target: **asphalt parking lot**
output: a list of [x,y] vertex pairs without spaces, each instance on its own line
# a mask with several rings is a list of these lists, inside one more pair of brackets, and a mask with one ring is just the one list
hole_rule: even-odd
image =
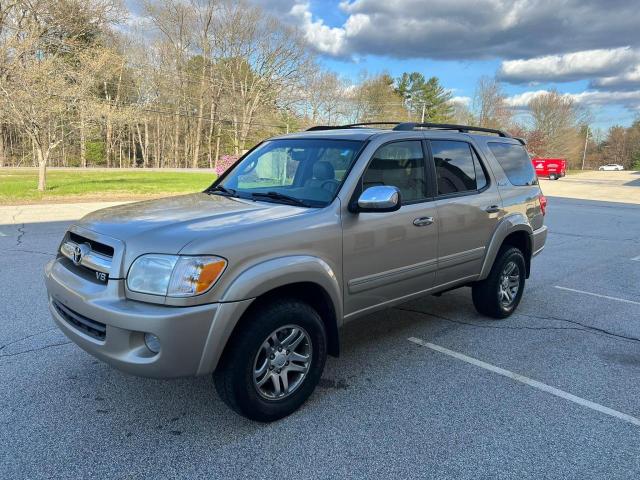
[[[299,478],[639,478],[640,470],[640,204],[550,196],[546,223],[550,229],[546,250],[533,261],[533,271],[517,314],[504,322],[482,318],[474,312],[468,288],[450,292],[438,297],[429,297],[360,319],[344,329],[341,358],[329,360],[318,390],[301,410],[280,422],[266,425],[250,422],[230,412],[217,397],[210,378],[161,381],[129,377],[92,358],[70,342],[54,327],[47,310],[42,272],[70,220],[93,207],[72,205],[41,212],[42,222],[30,207],[2,207],[0,226],[0,478],[122,477]],[[628,184],[627,200],[640,189]],[[562,189],[563,178],[548,188]]]

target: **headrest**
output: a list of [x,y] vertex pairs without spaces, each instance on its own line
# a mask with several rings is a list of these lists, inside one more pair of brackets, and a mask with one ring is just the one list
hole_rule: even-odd
[[334,168],[332,164],[326,161],[317,161],[313,166],[313,178],[320,180],[335,180],[335,172]]

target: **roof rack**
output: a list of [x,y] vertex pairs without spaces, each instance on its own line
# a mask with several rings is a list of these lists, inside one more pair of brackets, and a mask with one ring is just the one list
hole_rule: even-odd
[[344,129],[380,125],[395,125],[392,130],[397,131],[410,131],[419,128],[450,130],[455,130],[462,133],[477,132],[491,133],[506,138],[513,138],[520,142],[522,145],[526,145],[526,141],[521,138],[514,137],[503,130],[465,125],[438,123],[395,122],[391,121],[387,122],[369,122],[330,126],[314,126],[307,129],[307,131],[333,130],[340,129]]
[[392,130],[401,131],[413,130],[417,128],[428,128],[450,130],[456,130],[463,133],[467,133],[471,131],[497,134],[501,137],[512,138],[510,134],[501,130],[489,128],[464,125],[436,123],[426,123],[404,122],[396,125]]
[[327,125],[314,126],[307,129],[306,131],[334,130],[335,129],[346,129],[353,128],[370,126],[379,125],[398,125],[403,122],[391,121],[388,122],[372,122],[356,123],[343,125],[325,126]]

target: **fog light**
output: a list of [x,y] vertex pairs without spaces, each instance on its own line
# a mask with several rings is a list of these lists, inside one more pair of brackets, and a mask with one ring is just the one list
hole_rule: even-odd
[[151,333],[145,333],[144,338],[145,343],[148,349],[152,352],[157,354],[160,350],[160,342],[157,336]]

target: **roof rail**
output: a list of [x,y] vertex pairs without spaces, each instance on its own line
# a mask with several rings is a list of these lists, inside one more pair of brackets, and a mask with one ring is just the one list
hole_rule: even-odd
[[464,125],[436,123],[426,123],[404,122],[405,123],[400,123],[393,128],[393,130],[400,131],[413,130],[416,128],[427,128],[451,130],[456,130],[460,132],[466,133],[470,131],[492,133],[499,135],[501,137],[512,138],[510,134],[501,130],[489,128]]
[[402,122],[392,121],[388,122],[372,122],[356,123],[343,125],[327,126],[323,125],[310,127],[305,131],[333,130],[336,129],[344,129],[362,127],[378,125],[398,125]]
[[391,121],[387,122],[367,122],[342,125],[327,126],[323,125],[310,127],[305,131],[314,131],[329,130],[344,129],[380,125],[395,125],[392,130],[397,131],[409,131],[418,128],[426,128],[448,130],[455,130],[463,133],[474,132],[479,132],[492,133],[505,138],[514,138],[519,141],[522,145],[526,145],[526,141],[522,138],[514,137],[508,133],[502,130],[483,127],[479,127],[467,125],[436,123],[397,122]]

